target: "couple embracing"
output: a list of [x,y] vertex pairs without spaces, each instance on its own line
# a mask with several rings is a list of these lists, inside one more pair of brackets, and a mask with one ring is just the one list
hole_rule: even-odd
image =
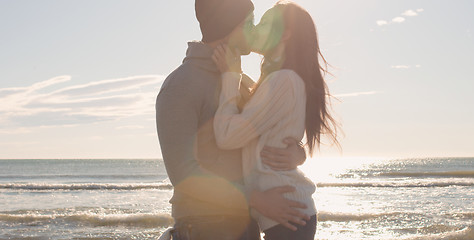
[[[254,25],[253,13],[254,7],[250,0],[196,0],[195,9],[203,37],[201,41],[189,42],[186,56],[181,65],[167,77],[157,97],[156,108],[157,130],[166,169],[174,189],[173,196],[170,201],[175,225],[162,236],[178,240],[260,240],[260,232],[264,232],[266,240],[314,239],[317,221],[317,213],[312,196],[315,191],[315,184],[304,175],[297,167],[305,162],[307,152],[311,155],[318,146],[322,135],[326,134],[337,143],[335,128],[336,124],[327,109],[329,93],[323,76],[325,70],[320,63],[320,52],[315,25],[309,13],[293,2],[281,1],[265,13],[258,25]],[[251,52],[263,55],[260,78],[255,82],[242,72],[240,57]],[[306,144],[300,143],[304,137]]]

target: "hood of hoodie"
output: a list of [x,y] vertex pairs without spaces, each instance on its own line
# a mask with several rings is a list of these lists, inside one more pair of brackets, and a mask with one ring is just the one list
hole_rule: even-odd
[[212,59],[212,57],[214,50],[213,48],[201,42],[195,41],[191,41],[193,42],[188,42],[188,48],[186,52],[186,56],[183,61],[183,63],[188,63],[193,65],[199,68],[201,68],[207,71],[214,72],[219,72],[218,68]]

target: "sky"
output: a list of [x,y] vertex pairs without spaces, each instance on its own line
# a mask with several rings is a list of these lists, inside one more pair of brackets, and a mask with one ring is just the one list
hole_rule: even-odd
[[[165,77],[179,66],[185,55],[188,41],[201,39],[198,22],[195,17],[193,0],[154,1],[150,0],[80,0],[72,1],[50,0],[1,0],[0,8],[0,159],[29,158],[160,158],[161,154],[155,126],[155,98]],[[474,67],[474,0],[294,0],[311,13],[316,24],[322,53],[331,65],[329,69],[334,76],[327,78],[330,93],[338,97],[333,102],[333,109],[344,133],[340,138],[342,149],[324,145],[316,156],[325,157],[474,157]],[[242,58],[244,71],[256,80],[259,75],[260,56],[252,54]],[[256,22],[276,1],[254,0]]]

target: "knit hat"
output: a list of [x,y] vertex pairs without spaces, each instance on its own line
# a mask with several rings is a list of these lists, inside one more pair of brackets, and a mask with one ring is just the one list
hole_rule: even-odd
[[223,38],[229,34],[254,10],[254,6],[251,0],[195,0],[195,10],[197,19],[199,22],[203,38],[202,39],[203,42],[212,42]]

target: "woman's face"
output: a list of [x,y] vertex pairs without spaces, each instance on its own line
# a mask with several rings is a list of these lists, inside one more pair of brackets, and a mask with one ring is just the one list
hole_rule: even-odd
[[271,8],[264,14],[258,25],[254,27],[253,34],[253,40],[251,45],[252,51],[261,54],[265,55],[272,50],[279,44],[282,37],[284,31],[283,16],[281,10],[277,8]]

